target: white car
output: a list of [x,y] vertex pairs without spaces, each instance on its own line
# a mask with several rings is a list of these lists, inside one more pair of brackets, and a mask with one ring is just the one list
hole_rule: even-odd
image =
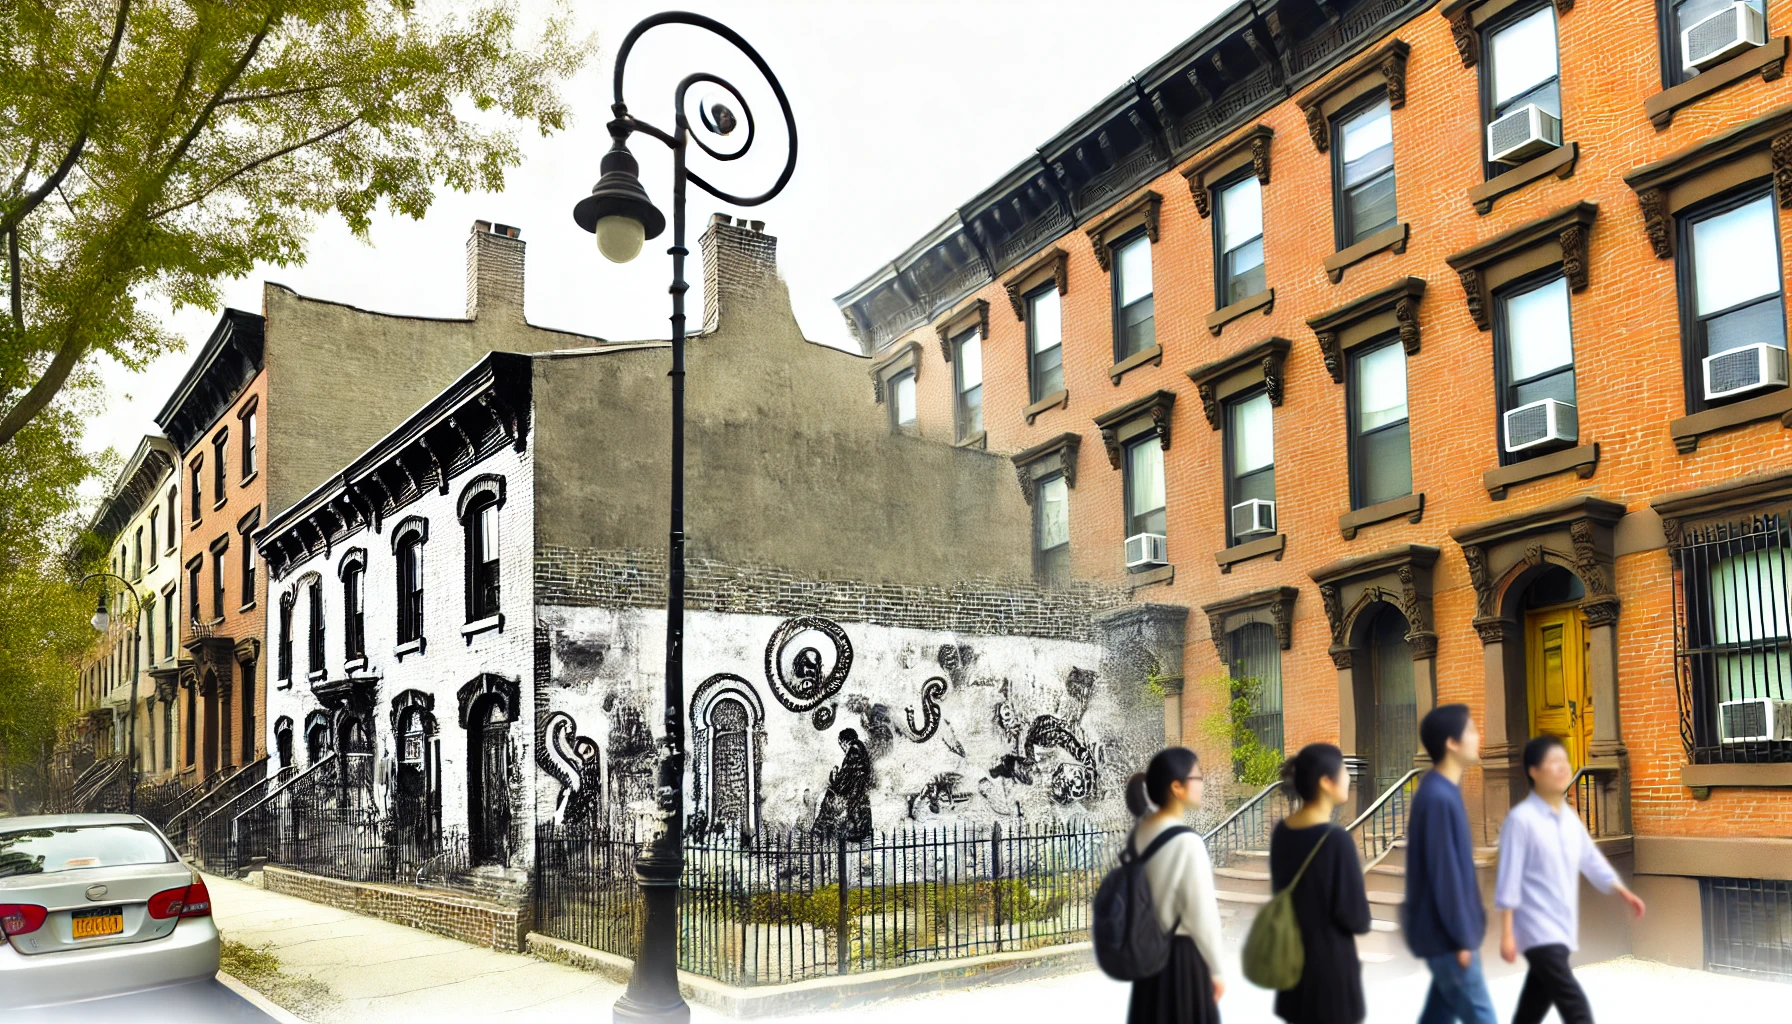
[[219,969],[220,939],[211,915],[209,892],[199,874],[182,861],[160,831],[144,818],[126,813],[0,818],[0,986],[0,1010],[59,1004],[213,978]]

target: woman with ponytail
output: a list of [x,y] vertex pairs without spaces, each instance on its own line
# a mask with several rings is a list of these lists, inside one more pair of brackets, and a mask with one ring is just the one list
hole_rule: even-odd
[[1283,764],[1282,783],[1300,802],[1299,808],[1274,828],[1270,848],[1271,883],[1277,893],[1294,883],[1291,899],[1304,947],[1304,966],[1297,986],[1277,993],[1274,1012],[1289,1024],[1357,1024],[1366,1014],[1355,936],[1370,932],[1371,916],[1365,892],[1362,869],[1352,836],[1332,821],[1336,809],[1350,800],[1350,780],[1340,748],[1329,744],[1309,744]]
[[[1224,989],[1220,966],[1220,923],[1211,863],[1201,836],[1186,828],[1166,840],[1143,864],[1159,923],[1171,939],[1169,964],[1157,975],[1133,983],[1127,1024],[1216,1024],[1220,1020],[1216,1004]],[[1201,804],[1203,775],[1194,751],[1174,746],[1156,753],[1145,773],[1129,778],[1126,794],[1127,806],[1138,820],[1130,840],[1134,850],[1142,853],[1162,834],[1181,825]]]

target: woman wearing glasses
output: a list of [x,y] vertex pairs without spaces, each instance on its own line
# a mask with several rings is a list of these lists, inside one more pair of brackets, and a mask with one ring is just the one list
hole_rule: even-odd
[[1155,754],[1146,771],[1129,779],[1126,795],[1127,806],[1138,820],[1130,842],[1142,854],[1161,835],[1174,828],[1179,830],[1152,852],[1144,867],[1160,925],[1172,936],[1169,964],[1158,975],[1134,982],[1127,1024],[1216,1024],[1220,1019],[1216,1003],[1225,990],[1220,967],[1220,924],[1211,861],[1201,836],[1183,823],[1201,804],[1203,778],[1196,754],[1185,747],[1170,747]]

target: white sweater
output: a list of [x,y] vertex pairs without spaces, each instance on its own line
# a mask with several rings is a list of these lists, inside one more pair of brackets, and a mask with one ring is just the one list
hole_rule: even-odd
[[[1145,863],[1145,871],[1161,926],[1167,931],[1174,926],[1177,934],[1191,937],[1213,977],[1219,980],[1222,976],[1220,919],[1210,858],[1200,834],[1190,832],[1171,838]],[[1141,823],[1134,835],[1135,850],[1142,853],[1155,837],[1177,821]]]

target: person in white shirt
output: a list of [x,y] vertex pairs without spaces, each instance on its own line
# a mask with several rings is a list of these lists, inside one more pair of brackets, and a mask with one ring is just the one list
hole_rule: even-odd
[[[1220,922],[1210,857],[1201,836],[1192,830],[1171,837],[1145,862],[1144,870],[1160,925],[1172,937],[1169,965],[1159,974],[1133,983],[1127,1024],[1218,1024],[1217,1002],[1225,990],[1220,959]],[[1130,840],[1135,851],[1144,851],[1163,831],[1179,825],[1201,804],[1204,777],[1195,752],[1183,747],[1170,747],[1155,754],[1145,773],[1129,780],[1126,796],[1129,809],[1139,819]]]
[[1593,842],[1575,809],[1566,805],[1566,795],[1574,774],[1561,739],[1546,735],[1530,739],[1523,752],[1523,761],[1533,792],[1509,813],[1501,830],[1495,906],[1503,918],[1501,956],[1508,962],[1515,962],[1521,950],[1530,965],[1513,1020],[1514,1024],[1539,1024],[1554,1004],[1564,1024],[1594,1024],[1590,1006],[1569,965],[1570,954],[1577,948],[1579,878],[1584,875],[1599,892],[1619,894],[1639,919],[1645,911],[1644,902],[1626,887]]

